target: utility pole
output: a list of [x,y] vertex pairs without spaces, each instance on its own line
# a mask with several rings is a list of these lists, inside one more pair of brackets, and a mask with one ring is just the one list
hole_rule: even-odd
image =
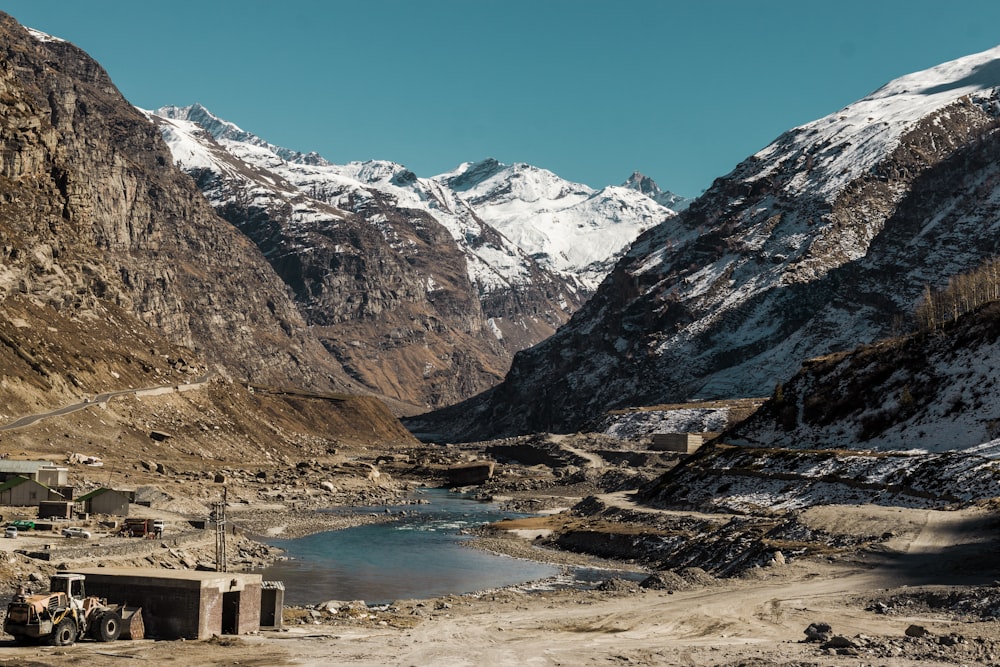
[[228,572],[228,563],[226,545],[226,522],[227,487],[223,487],[223,498],[221,502],[216,503],[215,517],[216,521],[216,571],[221,572]]

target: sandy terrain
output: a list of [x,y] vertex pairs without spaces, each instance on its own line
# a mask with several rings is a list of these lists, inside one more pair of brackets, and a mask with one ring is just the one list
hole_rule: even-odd
[[[285,631],[196,642],[119,642],[112,644],[81,643],[69,648],[18,648],[0,643],[0,664],[35,665],[121,664],[131,658],[158,665],[553,665],[880,665],[884,666],[990,664],[1000,661],[1000,623],[914,605],[911,611],[884,613],[866,610],[873,600],[890,600],[897,595],[963,585],[990,586],[998,578],[997,541],[993,515],[977,510],[946,512],[862,506],[812,508],[803,515],[814,526],[874,528],[896,535],[877,550],[835,562],[824,558],[789,560],[788,564],[758,569],[747,576],[687,590],[576,591],[527,594],[518,589],[398,605],[411,611],[412,623],[342,623],[335,625],[289,625]],[[804,631],[811,623],[827,623],[854,647],[821,647],[820,642],[804,642]],[[925,637],[905,637],[906,630],[915,623],[929,632]]]

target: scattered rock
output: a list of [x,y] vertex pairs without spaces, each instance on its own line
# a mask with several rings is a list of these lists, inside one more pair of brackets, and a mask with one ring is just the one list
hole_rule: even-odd
[[598,591],[612,592],[618,592],[633,593],[638,591],[640,587],[638,583],[633,581],[615,577],[603,581],[596,587]]
[[680,589],[686,587],[686,582],[681,576],[673,572],[666,571],[651,574],[639,583],[639,586],[644,589],[659,590],[671,590]]
[[841,635],[834,635],[820,647],[824,649],[832,648],[836,649],[849,648],[856,649],[857,645],[850,639]]
[[826,642],[830,640],[832,635],[832,627],[827,623],[811,623],[804,631],[807,638],[806,641],[815,642]]

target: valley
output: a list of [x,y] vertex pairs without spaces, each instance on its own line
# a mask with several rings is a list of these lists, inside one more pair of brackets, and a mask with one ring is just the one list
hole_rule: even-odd
[[[257,568],[281,555],[258,541],[266,535],[289,537],[354,525],[358,521],[387,521],[383,508],[403,501],[410,489],[444,484],[449,467],[488,456],[497,458],[495,476],[471,490],[537,516],[496,524],[477,531],[470,547],[551,564],[645,571],[650,575],[640,583],[610,577],[591,590],[547,590],[544,581],[425,600],[395,600],[384,606],[316,598],[309,606],[286,608],[284,630],[195,642],[125,641],[99,647],[84,643],[65,649],[0,645],[3,657],[24,664],[71,665],[83,655],[111,655],[168,664],[513,664],[607,664],[609,660],[652,665],[857,665],[859,660],[890,666],[988,664],[1000,656],[1000,633],[995,618],[999,516],[989,503],[939,504],[939,509],[858,502],[843,504],[816,503],[807,509],[710,512],[692,506],[654,507],[638,500],[651,481],[685,463],[675,455],[649,451],[644,440],[627,441],[595,433],[569,436],[539,436],[450,446],[409,444],[391,450],[338,444],[334,453],[275,466],[242,466],[236,461],[176,457],[161,473],[156,465],[115,466],[149,505],[136,511],[167,519],[168,531],[161,540],[131,540],[100,532],[84,548],[64,538],[31,535],[3,541],[1,574],[5,589],[44,578],[56,569],[108,564],[180,568],[213,563],[214,531],[186,528],[188,519],[204,518],[226,487],[229,519],[239,532],[230,544],[231,569]],[[73,476],[87,487],[103,483],[107,471],[70,463]],[[351,519],[315,510],[338,505],[370,507]],[[13,550],[38,548],[49,543],[50,562],[32,559]],[[832,628],[823,639],[807,640],[807,627],[825,623]],[[46,421],[78,419],[77,413]],[[43,421],[22,430],[42,429]],[[147,401],[168,400],[168,393]]]
[[[526,163],[477,158],[435,176],[419,176],[401,163],[375,159],[337,164],[320,155],[276,146],[197,105],[142,110],[127,101],[98,63],[71,42],[26,28],[0,13],[0,462],[44,461],[66,468],[75,500],[105,488],[132,494],[131,515],[167,522],[164,535],[144,540],[120,537],[121,515],[74,516],[90,538],[62,537],[67,518],[0,541],[0,592],[45,581],[52,572],[87,566],[155,567],[172,570],[257,571],[285,557],[270,541],[399,520],[429,487],[454,489],[528,516],[463,529],[463,547],[559,568],[590,567],[609,574],[596,585],[561,588],[553,578],[385,604],[333,598],[326,590],[285,610],[283,629],[193,641],[143,641],[54,647],[0,645],[0,664],[69,665],[114,658],[187,665],[275,664],[812,666],[1000,664],[998,529],[1000,525],[1000,302],[996,237],[1000,224],[1000,47],[899,77],[838,111],[780,134],[689,203],[636,172],[622,184],[592,188]],[[222,564],[212,524],[222,502],[231,538]],[[3,521],[40,519],[36,505],[3,505]]]

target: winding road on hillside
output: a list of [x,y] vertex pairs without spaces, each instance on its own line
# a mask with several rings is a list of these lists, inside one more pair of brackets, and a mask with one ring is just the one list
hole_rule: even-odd
[[583,450],[570,444],[570,436],[557,434],[548,434],[549,441],[555,444],[565,451],[569,452],[578,457],[587,461],[587,466],[592,468],[599,469],[604,468],[607,464],[605,460],[599,455],[595,453]]
[[118,390],[100,393],[90,398],[43,413],[24,416],[6,424],[0,425],[0,431],[6,431],[29,426],[41,420],[54,417],[63,416],[92,406],[105,404],[112,398],[125,395],[136,395],[156,392],[185,391],[202,387],[214,376],[214,371],[208,371],[202,376],[191,382],[181,384],[177,383],[140,388]]

